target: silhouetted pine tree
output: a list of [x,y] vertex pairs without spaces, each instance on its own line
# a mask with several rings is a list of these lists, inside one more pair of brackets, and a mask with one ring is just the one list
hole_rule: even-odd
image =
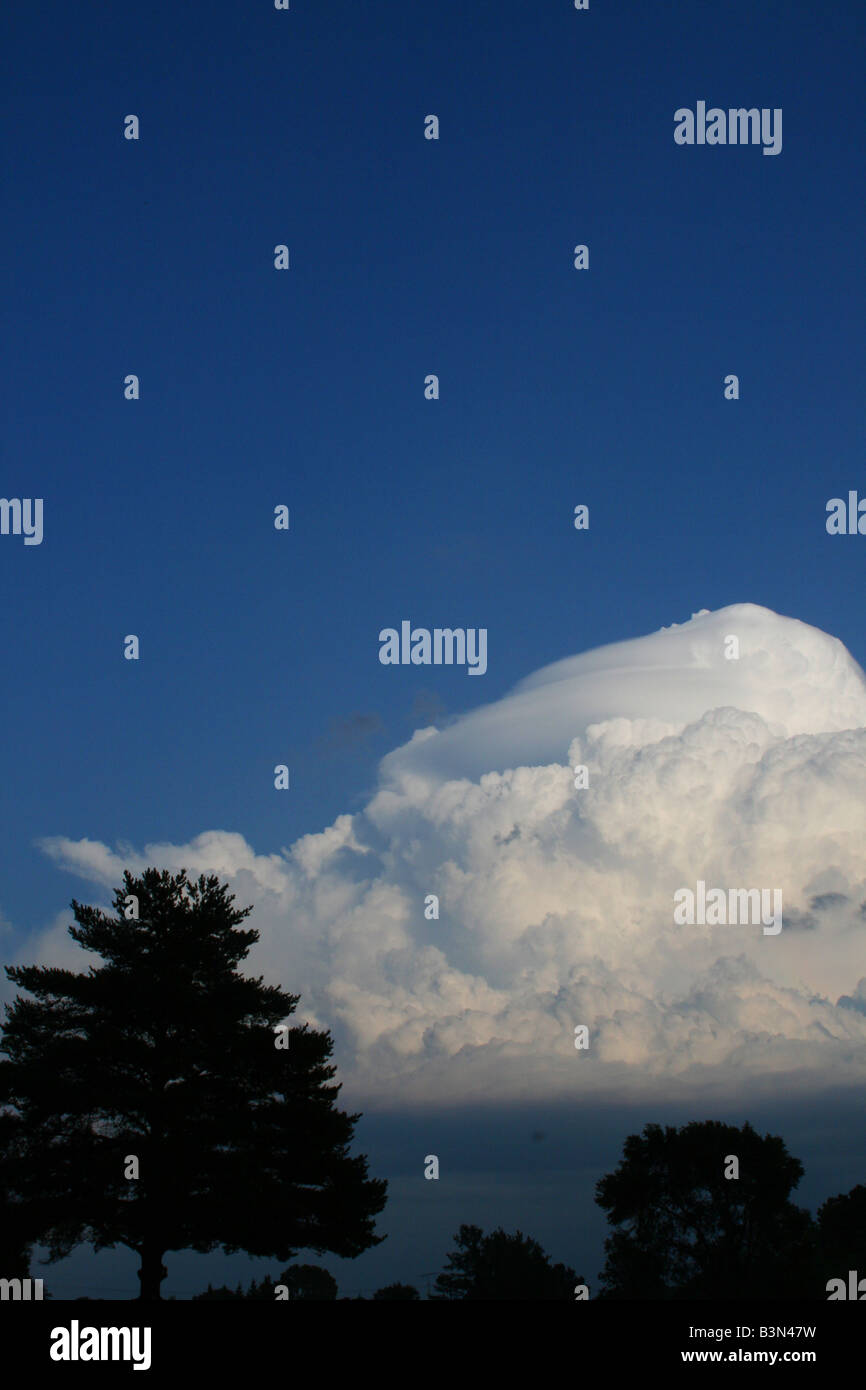
[[[386,1183],[367,1178],[367,1159],[348,1155],[357,1116],[337,1110],[329,1033],[285,1025],[286,1048],[277,1047],[277,1029],[295,1010],[299,997],[237,972],[259,933],[239,926],[252,909],[235,910],[229,890],[213,876],[195,881],[152,868],[115,891],[113,916],[73,901],[73,939],[106,962],[84,974],[52,967],[7,967],[7,977],[30,995],[9,1005],[0,1048],[0,1115],[9,1116],[0,1164],[0,1187],[20,1218],[20,1240],[47,1245],[53,1261],[84,1241],[98,1250],[124,1244],[140,1256],[141,1299],[159,1299],[167,1250],[237,1251],[289,1261],[303,1248],[353,1257],[381,1240],[374,1233],[374,1217],[385,1205]],[[141,1176],[126,1178],[134,1155]]]

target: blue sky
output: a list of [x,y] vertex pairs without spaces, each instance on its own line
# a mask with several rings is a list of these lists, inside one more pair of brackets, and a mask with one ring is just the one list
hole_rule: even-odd
[[[237,831],[266,855],[358,808],[375,782],[379,758],[409,737],[432,700],[447,717],[495,699],[543,664],[741,601],[759,604],[825,629],[866,665],[859,609],[866,539],[825,534],[826,500],[866,486],[863,462],[862,58],[866,15],[857,3],[604,3],[579,14],[564,0],[529,3],[319,3],[157,4],[15,7],[2,20],[6,345],[2,494],[44,498],[44,543],[0,536],[5,733],[0,761],[0,908],[13,952],[88,888],[48,861],[36,841],[52,835],[110,843],[185,842],[206,829]],[[488,673],[380,666],[377,633],[407,617],[420,626],[482,626],[488,633]],[[697,103],[784,109],[784,149],[677,147],[673,111]],[[125,634],[140,635],[141,661],[122,659]],[[290,532],[273,531],[275,504],[290,506]],[[140,375],[141,400],[123,400],[125,374]],[[276,763],[290,766],[291,791],[273,790]],[[590,271],[573,269],[574,244],[590,246]],[[575,504],[590,505],[590,531],[573,529]],[[291,270],[274,271],[275,244],[290,246]],[[126,114],[140,116],[141,140],[123,140]],[[427,113],[440,116],[439,142],[422,138]],[[740,400],[723,399],[725,374],[739,375]],[[441,399],[424,400],[426,374],[440,375]]]

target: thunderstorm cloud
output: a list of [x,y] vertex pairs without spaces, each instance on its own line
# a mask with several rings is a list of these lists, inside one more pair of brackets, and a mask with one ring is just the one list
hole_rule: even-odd
[[[298,1015],[333,1030],[341,1075],[367,1106],[566,1098],[703,1097],[863,1083],[866,1071],[866,678],[842,644],[814,627],[744,603],[558,662],[528,677],[509,695],[439,729],[428,725],[381,761],[378,785],[366,807],[274,854],[258,854],[241,833],[210,829],[186,844],[150,844],[141,849],[59,837],[40,842],[53,861],[97,887],[106,906],[124,868],[179,867],[226,877],[262,936],[246,968],[303,996]],[[676,926],[673,894],[702,880],[709,888],[782,890],[783,928],[774,937],[755,924]],[[35,958],[83,967],[77,948],[65,942],[66,915],[41,936]],[[577,1025],[589,1028],[589,1048],[574,1048]],[[430,894],[439,898],[439,919],[424,915]],[[588,786],[575,788],[575,766],[587,768]]]

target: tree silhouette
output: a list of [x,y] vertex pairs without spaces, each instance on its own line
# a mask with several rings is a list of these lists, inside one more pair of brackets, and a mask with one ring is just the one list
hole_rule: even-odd
[[866,1276],[866,1185],[857,1185],[847,1193],[829,1199],[818,1209],[819,1284],[818,1296],[825,1297],[827,1281],[832,1278],[847,1280],[849,1270],[856,1270],[860,1278]]
[[292,1265],[284,1271],[276,1282],[287,1287],[291,1301],[332,1301],[337,1299],[338,1285],[334,1277],[324,1267],[308,1264]]
[[[600,1297],[629,1299],[773,1297],[806,1296],[813,1291],[814,1226],[810,1214],[788,1200],[804,1172],[801,1163],[789,1154],[781,1137],[760,1135],[747,1123],[740,1128],[708,1120],[677,1128],[648,1124],[640,1135],[628,1136],[619,1167],[596,1184],[596,1200],[617,1230],[604,1242],[607,1255]],[[739,1159],[739,1177],[724,1177],[729,1155]]]
[[420,1294],[414,1286],[397,1282],[376,1290],[373,1295],[373,1300],[379,1301],[388,1300],[400,1300],[407,1301],[420,1299]]
[[192,1296],[191,1301],[216,1301],[237,1300],[256,1296],[253,1290],[258,1290],[254,1280],[249,1294],[245,1295],[240,1284],[233,1290],[226,1285],[214,1287],[209,1283],[205,1292]]
[[336,1281],[330,1273],[320,1266],[308,1264],[291,1265],[275,1280],[266,1275],[260,1284],[254,1278],[245,1292],[239,1282],[235,1291],[225,1286],[214,1288],[209,1283],[206,1292],[194,1296],[193,1301],[242,1299],[274,1302],[277,1297],[277,1285],[285,1285],[291,1301],[336,1301],[338,1288]]
[[570,1268],[560,1264],[552,1265],[549,1257],[538,1243],[519,1232],[509,1234],[499,1227],[486,1237],[480,1227],[462,1224],[455,1238],[456,1250],[449,1252],[447,1269],[437,1276],[430,1299],[495,1300],[573,1300],[575,1286],[583,1281]]
[[26,1210],[10,1186],[10,1171],[19,1158],[21,1150],[21,1132],[19,1119],[12,1114],[0,1112],[0,1278],[28,1278],[32,1252],[31,1244],[27,1238]]
[[114,897],[115,917],[73,901],[72,939],[107,962],[82,974],[52,967],[7,967],[7,977],[34,997],[9,1004],[0,1049],[0,1114],[9,1117],[9,1137],[0,1164],[7,1200],[15,1203],[27,1242],[49,1245],[49,1261],[62,1258],[83,1241],[98,1250],[124,1244],[140,1255],[140,1298],[159,1299],[165,1251],[180,1249],[237,1251],[289,1260],[302,1248],[351,1257],[378,1243],[373,1219],[385,1204],[386,1183],[367,1178],[367,1159],[348,1155],[357,1116],[337,1110],[331,1034],[284,1024],[300,998],[237,972],[259,933],[238,927],[252,909],[235,909],[228,889],[213,876],[192,881],[151,867],[138,879],[127,872]]

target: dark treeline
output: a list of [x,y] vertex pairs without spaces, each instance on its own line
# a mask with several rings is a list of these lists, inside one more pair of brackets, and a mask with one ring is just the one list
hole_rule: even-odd
[[[620,1166],[596,1185],[596,1199],[616,1229],[605,1242],[607,1258],[596,1289],[567,1265],[554,1264],[535,1240],[499,1229],[486,1236],[478,1226],[460,1226],[444,1271],[437,1275],[430,1299],[531,1300],[620,1299],[689,1300],[852,1297],[849,1271],[864,1271],[863,1288],[853,1295],[866,1297],[866,1185],[825,1201],[816,1218],[792,1204],[788,1195],[804,1171],[777,1136],[759,1136],[748,1123],[740,1129],[709,1120],[677,1129],[648,1125],[641,1134],[628,1137]],[[316,1285],[308,1265],[279,1276],[294,1297],[337,1299],[337,1281]],[[213,1290],[198,1297],[277,1298],[276,1285],[268,1280],[245,1291]],[[376,1291],[373,1299],[420,1298],[417,1288],[399,1282]],[[706,1176],[715,1167],[717,1180]]]
[[[158,1300],[170,1250],[242,1252],[286,1264],[282,1274],[237,1290],[208,1288],[198,1299],[337,1300],[337,1281],[322,1267],[294,1262],[301,1250],[353,1258],[381,1242],[374,1225],[386,1202],[387,1183],[368,1175],[366,1158],[349,1154],[358,1116],[338,1109],[330,1033],[290,1024],[300,998],[238,971],[259,933],[241,926],[251,909],[235,909],[227,887],[215,879],[148,869],[138,879],[127,872],[114,897],[114,915],[73,901],[72,939],[105,962],[83,974],[51,967],[6,967],[7,977],[23,991],[7,1009],[0,1044],[0,1294],[16,1297],[15,1282],[30,1277],[34,1246],[46,1247],[49,1265],[84,1243],[98,1250],[125,1245],[139,1256],[140,1299]],[[594,1286],[523,1233],[461,1225],[428,1297],[435,1300],[842,1298],[866,1295],[866,1186],[827,1199],[814,1217],[791,1200],[805,1170],[779,1137],[706,1119],[675,1128],[650,1124],[625,1140],[621,1162],[596,1184],[595,1198],[610,1223],[605,1263]],[[419,1300],[418,1288],[398,1281],[375,1291],[373,1300]]]

